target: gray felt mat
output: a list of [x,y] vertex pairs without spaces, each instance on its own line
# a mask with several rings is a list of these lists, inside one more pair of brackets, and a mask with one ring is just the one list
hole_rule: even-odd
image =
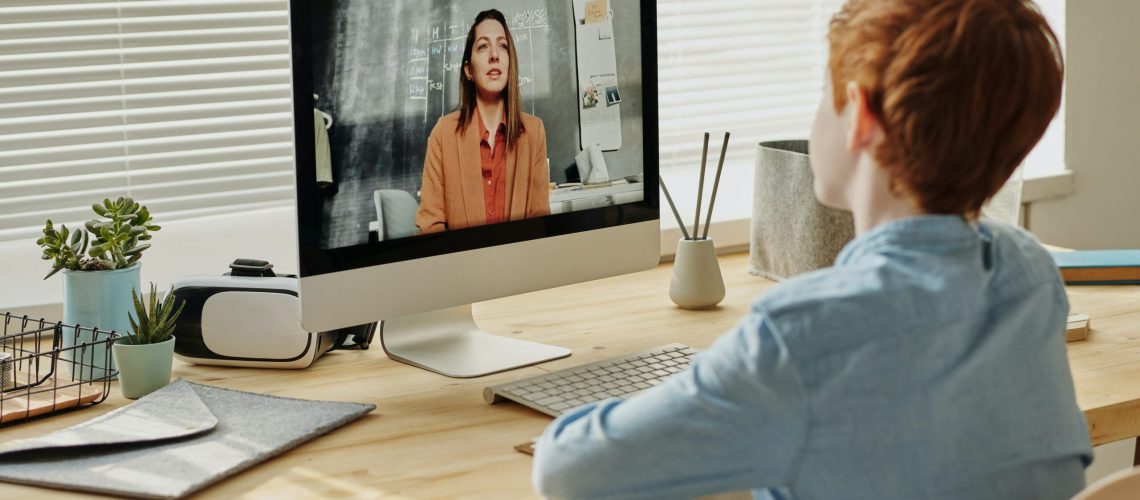
[[374,409],[375,405],[291,399],[219,388],[191,383],[180,379],[132,404],[85,423],[38,438],[10,442],[0,446],[0,480],[11,482],[116,495],[151,498],[175,498],[187,495],[361,417]]

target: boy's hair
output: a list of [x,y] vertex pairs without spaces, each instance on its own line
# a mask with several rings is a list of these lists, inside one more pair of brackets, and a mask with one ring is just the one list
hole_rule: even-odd
[[983,204],[999,190],[1040,139],[1060,107],[1065,63],[1057,37],[1031,0],[849,0],[831,21],[829,33],[830,52],[829,69],[832,77],[835,109],[841,113],[847,103],[846,82],[855,81],[867,94],[868,106],[885,132],[885,141],[871,154],[892,179],[892,189],[912,199],[918,208],[928,213],[977,216]]

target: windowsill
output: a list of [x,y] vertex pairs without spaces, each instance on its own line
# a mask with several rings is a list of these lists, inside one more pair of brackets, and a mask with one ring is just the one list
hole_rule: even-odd
[[[298,268],[295,246],[295,209],[291,206],[163,224],[163,230],[155,235],[155,245],[143,258],[142,283],[153,282],[160,288],[166,288],[180,278],[193,274],[220,275],[228,270],[228,264],[237,258],[256,258],[272,261],[277,271],[294,274]],[[49,268],[48,263],[40,259],[41,251],[32,241],[0,243],[0,262],[5,262],[4,278],[0,292],[0,313],[9,311],[52,319],[61,317],[62,277],[55,276],[48,280],[41,279]],[[750,243],[753,179],[753,166],[743,163],[725,166],[708,235],[721,253],[747,251]],[[699,181],[699,170],[675,169],[662,172],[687,227],[691,230],[696,207],[696,186]],[[1030,177],[1025,180],[1023,204],[1069,195],[1075,191],[1074,173],[1069,170],[1056,174]],[[664,262],[671,260],[682,234],[666,202],[661,207],[661,251]],[[706,191],[701,218],[702,234],[707,215],[708,198],[715,175],[706,171]]]
[[[239,258],[254,258],[271,261],[279,273],[296,273],[299,268],[296,249],[295,210],[292,206],[280,207],[197,219],[160,223],[162,230],[154,234],[153,247],[145,253],[141,261],[141,285],[153,282],[161,291],[168,288],[176,281],[189,275],[220,275],[228,271],[228,264]],[[41,260],[42,250],[30,239],[0,243],[0,262],[5,262],[3,280],[0,284],[0,313],[9,312],[55,320],[62,320],[62,276],[58,274],[46,280],[42,279],[50,269],[50,262]]]
[[1027,176],[1024,181],[1022,199],[1023,204],[1033,203],[1045,200],[1063,197],[1073,194],[1076,190],[1075,176],[1072,170],[1062,170],[1058,172],[1041,175]]

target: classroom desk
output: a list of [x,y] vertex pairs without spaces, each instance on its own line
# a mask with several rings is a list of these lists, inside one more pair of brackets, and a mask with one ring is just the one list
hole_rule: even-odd
[[[332,352],[305,371],[266,370],[195,366],[176,361],[174,375],[205,384],[302,398],[370,402],[379,406],[371,415],[205,490],[202,497],[296,497],[329,496],[423,498],[525,498],[535,496],[530,486],[531,457],[513,451],[513,446],[539,434],[551,418],[514,404],[484,405],[481,394],[484,386],[625,354],[668,342],[680,342],[702,349],[745,314],[751,300],[775,284],[749,275],[747,254],[721,257],[728,295],[719,310],[683,312],[669,301],[670,264],[646,272],[477,304],[475,316],[487,331],[570,347],[574,352],[570,358],[473,380],[450,379],[386,359],[377,341],[372,350]],[[1069,352],[1080,405],[1088,419],[1094,445],[1140,436],[1140,286],[1070,288],[1073,311],[1091,314],[1093,331],[1088,341],[1070,344]],[[39,435],[93,418],[128,403],[116,393],[96,407],[2,428],[3,440]],[[62,495],[54,491],[0,483],[0,499]]]

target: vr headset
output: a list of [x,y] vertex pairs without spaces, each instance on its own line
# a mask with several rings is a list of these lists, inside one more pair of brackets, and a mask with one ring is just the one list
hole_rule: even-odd
[[219,276],[189,276],[174,283],[173,296],[186,302],[175,326],[175,353],[178,358],[191,363],[207,365],[299,369],[306,368],[324,354],[332,350],[345,348],[368,349],[376,330],[376,322],[328,332],[308,332],[301,325],[301,307],[298,291],[298,278],[294,275],[276,276],[269,262],[249,259],[237,259],[229,266],[231,271]]

